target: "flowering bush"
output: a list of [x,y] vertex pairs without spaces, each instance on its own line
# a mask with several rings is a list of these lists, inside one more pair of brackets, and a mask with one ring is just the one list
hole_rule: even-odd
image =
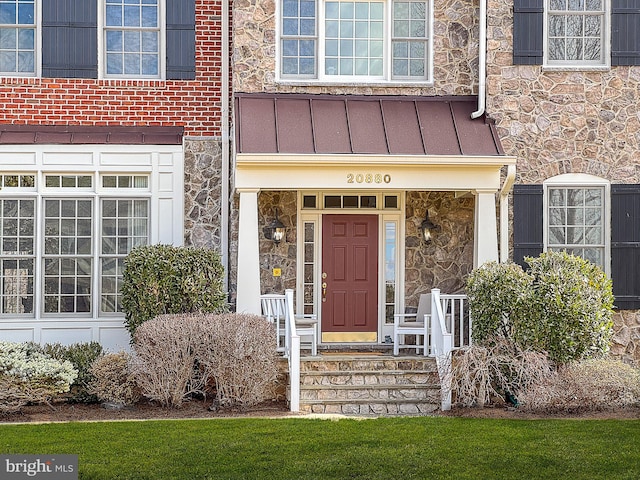
[[69,361],[58,361],[42,353],[37,345],[28,343],[0,342],[0,412],[6,413],[18,411],[25,405],[29,403],[49,403],[54,396],[69,391],[71,385],[77,377],[77,372]]

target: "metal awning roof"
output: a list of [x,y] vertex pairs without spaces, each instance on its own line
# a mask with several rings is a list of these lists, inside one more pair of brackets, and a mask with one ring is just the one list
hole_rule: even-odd
[[144,144],[167,145],[180,145],[182,141],[183,127],[143,126],[103,126],[81,125],[44,125],[0,124],[0,144],[12,145],[19,144]]
[[484,116],[472,120],[470,114],[477,108],[476,97],[419,97],[281,94],[235,94],[236,134],[236,151],[240,154],[262,153],[285,154],[323,154],[463,156],[504,156],[495,127]]

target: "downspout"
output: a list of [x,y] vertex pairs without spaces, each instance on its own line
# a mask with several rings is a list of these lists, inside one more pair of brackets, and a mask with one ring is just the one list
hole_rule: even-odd
[[508,165],[507,170],[507,174],[500,193],[499,198],[500,232],[500,263],[504,263],[508,261],[509,224],[508,213],[508,196],[514,184],[516,172],[516,165]]
[[479,48],[478,71],[478,110],[472,113],[470,118],[474,119],[478,118],[485,113],[486,97],[486,57],[487,35],[487,0],[480,0],[479,25]]
[[221,208],[221,249],[222,265],[224,269],[223,286],[225,292],[229,292],[229,207],[230,173],[229,104],[229,19],[229,0],[222,0],[222,29],[221,40],[222,44],[221,101],[221,129],[222,137]]

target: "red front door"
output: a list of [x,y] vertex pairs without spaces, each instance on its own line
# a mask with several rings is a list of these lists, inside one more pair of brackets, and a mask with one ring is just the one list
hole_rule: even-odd
[[374,215],[324,215],[322,234],[322,338],[322,342],[376,342],[378,327],[378,217]]

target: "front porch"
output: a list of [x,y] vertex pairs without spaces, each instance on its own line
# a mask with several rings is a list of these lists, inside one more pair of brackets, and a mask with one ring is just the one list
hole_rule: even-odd
[[[452,350],[471,344],[471,322],[466,305],[466,296],[442,294],[438,289],[432,289],[431,293],[422,295],[418,311],[414,314],[396,314],[394,333],[390,344],[318,344],[317,323],[313,317],[294,314],[294,290],[287,290],[284,295],[262,295],[263,316],[275,325],[279,350],[286,361],[287,382],[286,389],[287,400],[292,412],[376,415],[416,415],[427,414],[439,409],[448,410],[451,405],[449,368]],[[403,330],[401,324],[411,325],[410,330]],[[302,329],[296,328],[301,321]]]

